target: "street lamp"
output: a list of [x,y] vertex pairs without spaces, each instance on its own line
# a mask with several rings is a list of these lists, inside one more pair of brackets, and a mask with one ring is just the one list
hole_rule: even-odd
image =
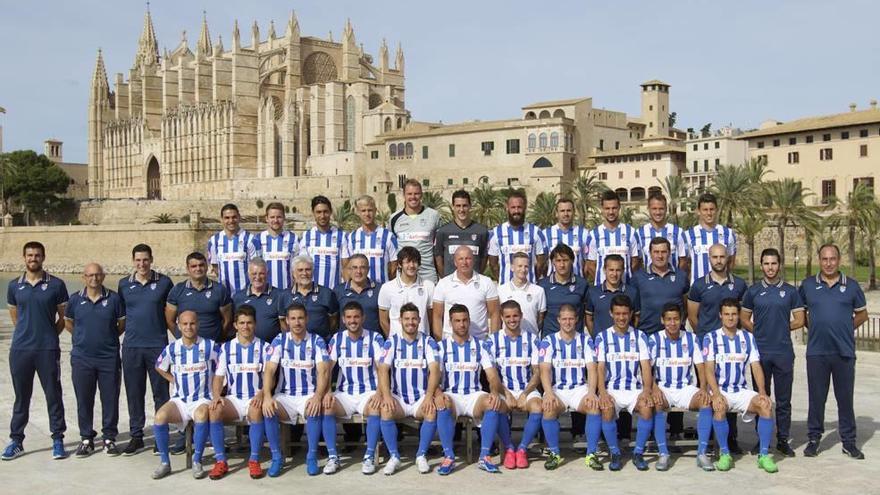
[[798,276],[798,264],[799,260],[798,251],[798,247],[796,244],[794,247],[795,262],[794,269],[794,276],[793,285],[797,286]]

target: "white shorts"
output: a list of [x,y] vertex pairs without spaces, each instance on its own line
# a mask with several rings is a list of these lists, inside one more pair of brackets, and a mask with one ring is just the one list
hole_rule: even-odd
[[250,404],[251,400],[245,400],[232,396],[227,396],[223,398],[225,398],[236,410],[238,414],[238,421],[248,420],[248,411]]
[[586,385],[582,385],[572,389],[554,389],[554,393],[561,403],[566,407],[566,411],[578,411],[579,408],[583,400],[589,393]]
[[678,408],[689,409],[693,397],[699,392],[699,388],[692,385],[685,385],[682,389],[659,387],[663,394],[670,408]]
[[622,409],[627,409],[632,414],[637,406],[638,398],[642,391],[641,389],[637,390],[623,390],[607,389],[608,394],[614,399],[615,414],[619,414]]
[[355,414],[363,415],[367,404],[372,397],[378,392],[374,391],[370,391],[359,394],[350,394],[343,392],[335,392],[334,396],[336,400],[342,407],[344,411],[344,416],[341,417],[348,420]]
[[[539,400],[541,396],[536,390],[532,390],[527,396],[526,401],[532,400],[534,398],[538,398]],[[523,391],[516,392],[512,391],[511,392],[511,393],[515,399],[519,400],[521,398]]]
[[208,399],[201,399],[194,401],[185,401],[179,398],[171,398],[170,400],[177,408],[181,419],[180,423],[176,423],[178,429],[182,431],[189,422],[193,420],[193,415],[196,409],[203,405],[210,405],[211,401]]
[[303,396],[296,396],[282,393],[278,393],[274,397],[277,404],[283,407],[289,419],[286,423],[294,424],[301,423],[305,416],[306,403],[312,398],[314,394],[310,394]]
[[744,422],[750,422],[755,418],[756,414],[747,412],[752,399],[759,394],[753,390],[745,389],[738,392],[728,393],[721,390],[721,394],[724,396],[728,403],[728,410],[731,412],[739,412],[741,415]]
[[489,395],[483,391],[477,391],[469,394],[465,394],[447,393],[453,404],[455,412],[457,416],[466,416],[474,419],[474,414],[475,408],[478,402],[484,395]]
[[426,397],[425,395],[419,398],[418,400],[411,404],[407,404],[401,396],[392,395],[393,399],[397,401],[401,408],[405,417],[410,417],[415,418],[417,413],[420,409]]

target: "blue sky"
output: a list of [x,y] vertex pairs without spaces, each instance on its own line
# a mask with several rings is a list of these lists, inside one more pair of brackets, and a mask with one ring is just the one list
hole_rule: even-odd
[[[407,104],[415,119],[448,122],[516,117],[521,106],[535,101],[592,95],[595,106],[638,114],[639,105],[638,83],[657,77],[671,84],[671,109],[678,113],[678,128],[699,127],[708,122],[751,128],[768,118],[787,120],[811,115],[844,112],[852,101],[863,109],[871,99],[880,98],[880,53],[877,48],[876,21],[880,16],[880,2],[864,1],[589,1],[383,1],[228,1],[152,0],[151,9],[160,47],[175,48],[184,29],[192,47],[198,34],[203,8],[207,11],[212,38],[221,35],[229,48],[233,20],[239,18],[243,40],[249,43],[251,21],[258,20],[264,38],[271,18],[281,36],[291,7],[296,9],[303,35],[340,38],[346,17],[351,18],[358,42],[375,56],[383,36],[392,47],[401,41],[406,57]],[[0,116],[6,151],[25,148],[42,150],[42,141],[50,136],[65,141],[65,161],[86,161],[88,90],[97,48],[102,47],[110,77],[131,67],[145,7],[145,2],[96,0],[20,2],[1,0],[0,5],[0,104],[8,113]]]

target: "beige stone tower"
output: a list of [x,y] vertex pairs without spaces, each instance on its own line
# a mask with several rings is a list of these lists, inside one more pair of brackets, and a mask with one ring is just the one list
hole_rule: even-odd
[[104,125],[112,119],[111,110],[112,95],[110,91],[105,67],[101,50],[99,48],[91,83],[88,111],[88,173],[89,197],[96,198],[103,197],[103,137]]
[[668,136],[669,132],[668,124],[669,106],[669,91],[670,85],[658,80],[652,80],[641,84],[642,91],[641,96],[641,119],[645,126],[645,138],[661,136]]

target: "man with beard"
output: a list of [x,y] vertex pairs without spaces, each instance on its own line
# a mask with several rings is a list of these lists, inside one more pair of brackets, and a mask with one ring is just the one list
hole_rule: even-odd
[[490,267],[497,276],[499,284],[503,285],[513,278],[511,256],[518,251],[529,254],[531,261],[529,276],[529,282],[536,282],[536,273],[544,273],[546,253],[546,243],[539,227],[525,221],[527,202],[524,192],[514,190],[507,198],[507,210],[508,220],[491,230],[488,250]]

